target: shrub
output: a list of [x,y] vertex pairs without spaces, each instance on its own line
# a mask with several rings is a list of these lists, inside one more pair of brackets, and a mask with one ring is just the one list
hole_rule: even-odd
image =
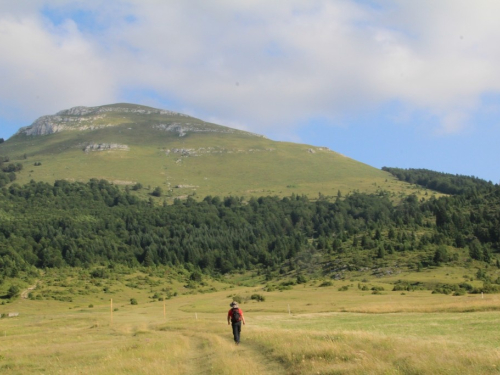
[[319,286],[320,287],[326,287],[331,286],[334,284],[330,281],[326,281],[322,282]]
[[140,183],[135,183],[137,184],[133,185],[132,190],[136,190],[135,191],[139,190],[143,188],[143,185]]
[[135,298],[131,298],[130,300],[130,304],[133,305],[137,305],[138,303],[136,299]]
[[256,301],[261,302],[265,301],[265,297],[259,294],[254,294],[249,297],[253,300],[258,300]]
[[341,287],[337,290],[340,291],[346,291],[350,288],[349,287],[348,285],[345,285]]
[[297,278],[296,283],[298,284],[302,284],[307,282],[307,281],[306,277],[301,274],[297,275]]
[[16,285],[12,285],[8,290],[7,295],[8,298],[13,298],[18,296],[20,292],[20,288]]
[[101,268],[98,268],[91,271],[90,276],[93,278],[108,278],[108,275],[105,269]]
[[202,280],[202,276],[200,272],[196,272],[196,271],[192,273],[191,272],[190,279],[191,280],[195,282],[201,282]]
[[163,192],[164,191],[160,188],[162,187],[156,187],[152,193],[151,194],[156,197],[158,197],[162,196]]

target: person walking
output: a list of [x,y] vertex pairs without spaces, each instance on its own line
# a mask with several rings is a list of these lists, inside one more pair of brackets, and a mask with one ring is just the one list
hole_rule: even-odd
[[239,345],[240,341],[241,328],[242,324],[245,324],[245,320],[243,315],[243,311],[239,307],[237,302],[234,301],[230,303],[231,308],[228,312],[227,319],[228,325],[232,325],[233,336],[235,341],[236,345]]

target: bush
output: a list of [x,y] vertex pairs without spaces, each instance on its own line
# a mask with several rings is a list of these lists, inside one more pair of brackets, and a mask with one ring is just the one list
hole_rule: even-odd
[[91,271],[90,276],[93,278],[108,278],[109,276],[105,269],[101,268],[98,268]]
[[202,280],[202,274],[200,272],[194,271],[196,272],[191,273],[190,277],[190,281],[191,280],[195,282],[201,282]]
[[253,300],[258,300],[256,301],[261,302],[265,301],[265,297],[259,294],[254,294],[249,297]]
[[158,197],[162,196],[163,192],[163,191],[160,187],[156,187],[152,193],[151,194],[156,197]]
[[302,284],[307,282],[307,281],[306,277],[301,274],[300,273],[297,277],[296,283],[298,284]]
[[276,291],[276,287],[273,285],[267,284],[265,288],[265,291],[270,292],[274,291],[275,289]]
[[320,287],[326,287],[333,286],[333,283],[330,281],[326,281],[322,282],[319,286]]
[[345,285],[341,287],[337,290],[340,291],[346,291],[350,288],[349,287],[348,285]]
[[138,303],[136,299],[135,298],[131,298],[130,300],[130,304],[133,305],[138,305]]
[[9,298],[13,298],[17,297],[20,293],[20,289],[17,285],[13,285],[8,289],[7,296]]

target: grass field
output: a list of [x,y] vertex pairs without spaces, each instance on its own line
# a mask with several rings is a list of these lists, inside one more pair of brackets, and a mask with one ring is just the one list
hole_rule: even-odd
[[[428,290],[409,292],[391,291],[396,279],[451,282],[472,271],[452,268],[432,271],[425,274],[405,273],[387,278],[371,279],[362,276],[343,281],[334,281],[332,286],[320,287],[322,280],[309,281],[286,290],[272,289],[260,279],[236,274],[233,279],[205,280],[198,286],[187,288],[183,275],[158,271],[147,273],[124,273],[97,280],[85,276],[88,272],[48,272],[38,278],[38,287],[30,293],[43,297],[38,299],[18,299],[0,306],[1,313],[18,312],[19,316],[0,319],[0,372],[5,374],[232,374],[236,372],[242,374],[497,374],[500,370],[500,295],[475,295],[453,296],[433,294]],[[241,299],[247,325],[243,327],[241,344],[237,347],[232,341],[231,330],[226,321],[226,314],[233,296]],[[384,288],[380,295],[357,288],[361,284]],[[260,303],[250,298],[254,294],[260,294],[266,300]],[[137,306],[130,303],[131,297],[137,301]],[[347,291],[338,291],[346,285]]]

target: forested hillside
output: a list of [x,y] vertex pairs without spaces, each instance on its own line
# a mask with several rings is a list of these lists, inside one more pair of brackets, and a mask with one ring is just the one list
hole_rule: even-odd
[[490,182],[472,176],[456,175],[437,172],[425,169],[407,169],[383,167],[382,170],[389,172],[402,181],[417,185],[446,194],[454,195],[475,192],[486,191],[494,185]]
[[423,268],[448,263],[464,265],[473,262],[498,264],[497,255],[500,248],[500,187],[491,185],[455,196],[419,201],[413,194],[395,206],[386,193],[372,194],[352,193],[343,197],[339,194],[334,202],[321,198],[313,202],[304,196],[250,198],[246,200],[236,197],[206,197],[201,202],[190,198],[167,205],[158,198],[141,200],[128,191],[103,180],[93,180],[86,183],[57,182],[53,184],[33,181],[23,186],[13,184],[0,190],[0,271],[4,276],[14,276],[20,271],[34,267],[44,268],[51,267],[105,265],[120,263],[131,266],[160,264],[187,267],[214,274],[235,270],[258,269],[264,272],[318,272],[338,278],[347,270],[393,267]]

